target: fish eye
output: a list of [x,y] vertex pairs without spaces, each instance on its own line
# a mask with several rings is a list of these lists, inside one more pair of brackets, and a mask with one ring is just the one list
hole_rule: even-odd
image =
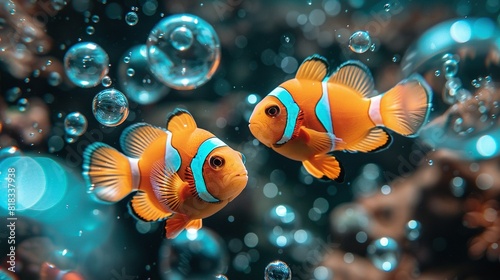
[[280,111],[280,108],[276,105],[272,105],[274,106],[271,106],[267,108],[266,108],[265,112],[267,116],[271,117],[275,117],[279,115]]
[[210,156],[209,162],[210,166],[214,169],[218,169],[224,166],[225,161],[222,157],[218,156],[212,156],[211,158]]

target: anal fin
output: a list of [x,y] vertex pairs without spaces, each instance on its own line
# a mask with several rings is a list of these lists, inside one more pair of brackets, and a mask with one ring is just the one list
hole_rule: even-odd
[[131,201],[129,205],[129,211],[135,216],[141,220],[149,222],[165,220],[165,219],[172,214],[162,209],[159,209],[155,206],[146,192],[142,191],[138,191]]
[[376,127],[371,129],[361,140],[353,144],[349,143],[346,145],[346,149],[350,151],[369,152],[381,151],[389,146],[392,142],[392,138],[381,128]]
[[305,169],[313,176],[317,178],[327,177],[329,179],[334,180],[338,182],[343,182],[344,176],[343,168],[333,155],[326,154],[318,154],[311,158],[302,162]]

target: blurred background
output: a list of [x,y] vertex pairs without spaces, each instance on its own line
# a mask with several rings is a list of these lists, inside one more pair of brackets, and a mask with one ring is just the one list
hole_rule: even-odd
[[[500,165],[499,92],[496,84],[500,73],[500,1],[318,0],[283,1],[243,0],[180,1],[139,0],[0,0],[0,214],[2,223],[9,224],[9,170],[15,167],[16,187],[15,274],[9,271],[11,229],[0,226],[0,279],[224,279],[444,279],[495,279],[500,272]],[[393,145],[380,153],[333,153],[343,164],[347,176],[343,183],[313,179],[298,163],[281,156],[259,143],[249,132],[247,123],[254,106],[277,85],[293,77],[302,60],[314,53],[326,57],[333,72],[341,63],[354,58],[367,65],[374,77],[376,90],[384,92],[414,73],[422,75],[433,90],[432,112],[419,137],[409,139],[393,133]],[[81,174],[84,148],[93,142],[104,142],[120,150],[119,136],[128,125],[143,121],[164,128],[167,114],[177,107],[190,110],[200,127],[210,131],[247,157],[248,185],[235,200],[219,212],[203,221],[203,229],[194,235],[185,232],[173,240],[163,240],[163,223],[147,223],[134,219],[127,210],[128,198],[112,206],[91,201]],[[191,53],[187,83],[165,73],[165,68],[178,67],[179,61],[154,60],[149,52],[153,47],[176,54],[184,47],[163,44],[155,32],[170,29],[171,17],[186,13],[203,20],[194,24],[200,28],[202,51]],[[120,112],[103,119],[93,97],[102,92],[118,91],[124,94],[104,95]],[[74,64],[81,50],[94,57],[89,67]],[[169,38],[178,43],[193,35],[185,32]]]

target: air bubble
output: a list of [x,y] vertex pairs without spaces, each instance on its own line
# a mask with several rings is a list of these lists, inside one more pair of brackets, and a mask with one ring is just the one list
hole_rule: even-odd
[[105,75],[107,76],[104,76],[101,82],[104,87],[108,87],[112,85],[112,80],[109,76]]
[[67,135],[71,137],[83,135],[86,131],[87,127],[87,120],[84,115],[79,112],[73,112],[69,114],[65,117],[64,124],[64,128]]
[[292,274],[291,270],[288,265],[284,262],[279,260],[277,260],[268,264],[265,269],[265,280],[291,280],[292,278]]
[[125,121],[129,113],[128,101],[124,95],[119,91],[115,89],[111,88],[112,89],[106,89],[102,91],[95,96],[93,100],[92,107],[93,113],[96,119],[103,125],[112,127],[117,126]]
[[98,45],[92,42],[83,42],[72,46],[66,53],[64,59],[64,65],[65,71],[69,79],[76,85],[83,88],[88,88],[93,87],[100,83],[102,79],[109,71],[109,59],[107,53]]
[[396,241],[389,237],[382,237],[382,238],[375,240],[368,246],[367,250],[368,256],[372,262],[375,267],[382,271],[388,272],[394,270],[398,265],[400,256],[400,252],[399,247]]
[[139,19],[139,18],[136,12],[131,11],[126,14],[125,19],[126,23],[130,26],[133,26],[137,24]]
[[365,31],[357,31],[353,33],[349,39],[349,48],[354,52],[359,53],[363,53],[367,51],[370,48],[371,44],[371,39],[369,33]]
[[173,88],[182,90],[193,89],[207,82],[212,76],[219,65],[220,57],[220,45],[218,37],[211,25],[202,19],[196,16],[187,14],[181,14],[168,17],[160,21],[151,31],[147,41],[148,55],[151,70],[157,78],[168,86]]

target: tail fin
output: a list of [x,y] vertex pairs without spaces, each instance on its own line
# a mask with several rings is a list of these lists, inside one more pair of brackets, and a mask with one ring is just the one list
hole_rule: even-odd
[[128,195],[133,189],[133,177],[130,163],[128,158],[113,148],[105,144],[97,142],[87,147],[84,153],[83,175],[89,188],[89,192],[93,193],[98,199],[107,202],[115,202],[119,201]]
[[[404,136],[415,136],[419,130],[426,121],[430,111],[431,104],[432,92],[430,88],[420,75],[413,75],[398,84],[383,95],[380,101],[380,115],[383,121],[383,125],[392,130]],[[377,98],[379,96],[371,98]]]

